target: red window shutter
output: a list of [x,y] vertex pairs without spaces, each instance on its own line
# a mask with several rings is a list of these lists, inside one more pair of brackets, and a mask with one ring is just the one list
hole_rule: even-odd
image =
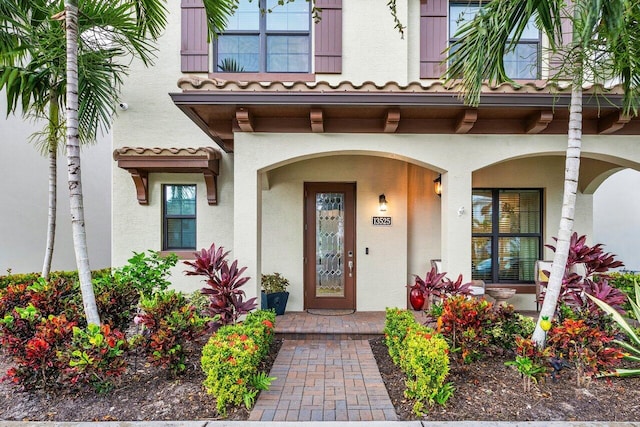
[[207,27],[206,16],[202,0],[182,0],[181,7],[181,70],[183,73],[192,72],[209,72],[209,46],[207,42]]
[[444,74],[446,67],[442,62],[445,58],[443,52],[447,47],[448,39],[447,28],[448,0],[421,0],[420,5],[420,78],[439,78]]
[[315,6],[322,9],[320,22],[315,24],[315,73],[325,73],[340,74],[342,71],[342,0],[316,0]]

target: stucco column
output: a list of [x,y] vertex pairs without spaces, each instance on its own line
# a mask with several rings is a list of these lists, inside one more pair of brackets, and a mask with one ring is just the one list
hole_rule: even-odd
[[450,279],[455,280],[459,274],[463,274],[464,282],[471,281],[471,210],[472,188],[472,172],[465,170],[452,170],[441,175],[443,184],[441,209],[441,223],[442,227],[441,236],[441,252],[443,267]]
[[[259,295],[261,264],[261,225],[262,221],[261,210],[262,203],[261,180],[261,173],[257,172],[255,157],[251,151],[249,142],[239,134],[236,134],[234,145],[234,206],[233,223],[234,233],[232,259],[237,259],[239,267],[247,266],[247,268],[243,276],[252,278],[243,287],[248,299]],[[258,307],[261,305],[258,297]]]

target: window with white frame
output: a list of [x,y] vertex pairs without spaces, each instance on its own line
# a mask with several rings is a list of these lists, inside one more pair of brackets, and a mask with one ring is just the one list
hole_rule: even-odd
[[542,189],[474,189],[472,193],[472,280],[483,280],[488,283],[532,283],[534,279],[534,269],[535,261],[540,259],[542,247]]
[[196,185],[183,185],[165,184],[163,187],[163,250],[196,250]]
[[[541,33],[536,27],[533,19],[531,19],[524,31],[520,40],[515,49],[507,53],[504,58],[504,65],[507,76],[513,79],[534,80],[540,78],[541,66]],[[462,2],[451,2],[449,6],[449,42],[450,44],[456,41],[455,34],[462,25],[472,20],[481,8],[480,2],[474,1],[466,1]]]
[[226,29],[220,33],[214,46],[214,69],[218,72],[308,73],[311,69],[311,44],[310,29],[311,25],[310,2],[306,0],[297,0],[279,5],[277,0],[239,0],[238,8],[230,18]]

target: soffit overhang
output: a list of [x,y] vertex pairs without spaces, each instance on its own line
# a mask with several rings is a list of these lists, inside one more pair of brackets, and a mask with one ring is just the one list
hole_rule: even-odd
[[[465,105],[459,96],[459,91],[440,82],[425,84],[418,82],[402,85],[392,82],[381,85],[369,82],[358,85],[346,81],[333,85],[327,82],[273,82],[269,83],[224,81],[213,79],[202,79],[190,76],[179,79],[178,85],[182,92],[170,94],[173,102],[226,152],[232,152],[235,132],[298,133],[323,133],[492,134],[567,134],[571,91],[569,87],[541,82],[532,82],[520,85],[508,84],[483,88],[480,105],[476,108]],[[607,88],[596,85],[584,88],[583,105],[583,134],[640,135],[640,120],[624,116],[621,111],[622,93],[619,87]]]

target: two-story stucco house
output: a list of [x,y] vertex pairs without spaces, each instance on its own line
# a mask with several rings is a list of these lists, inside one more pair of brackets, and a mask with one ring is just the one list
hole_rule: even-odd
[[[112,260],[115,266],[124,263],[132,250],[167,250],[189,255],[213,242],[228,249],[253,279],[246,286],[249,297],[258,294],[260,273],[280,272],[291,281],[288,311],[315,308],[345,308],[366,311],[407,305],[406,285],[430,269],[431,259],[439,259],[451,278],[481,279],[490,286],[515,287],[518,293],[511,301],[524,310],[535,308],[533,265],[553,254],[543,246],[557,233],[561,204],[570,91],[546,83],[553,62],[545,52],[545,41],[534,27],[529,28],[515,54],[508,58],[509,75],[522,84],[486,88],[479,108],[466,107],[439,79],[446,71],[443,53],[460,23],[478,10],[471,1],[398,0],[398,15],[406,29],[402,39],[383,0],[317,0],[323,19],[314,24],[307,1],[297,0],[264,15],[259,8],[270,7],[276,0],[240,1],[238,12],[218,39],[208,43],[201,0],[169,2],[170,16],[155,68],[136,68],[126,83],[122,101],[129,105],[114,124]],[[621,95],[611,88],[608,103],[593,97],[594,88],[585,89],[583,150],[575,228],[580,234],[592,234],[592,193],[605,178],[622,167],[640,169],[640,120],[623,116],[617,106]],[[182,275],[183,265],[175,269],[173,281],[184,291],[201,287],[199,280]]]

